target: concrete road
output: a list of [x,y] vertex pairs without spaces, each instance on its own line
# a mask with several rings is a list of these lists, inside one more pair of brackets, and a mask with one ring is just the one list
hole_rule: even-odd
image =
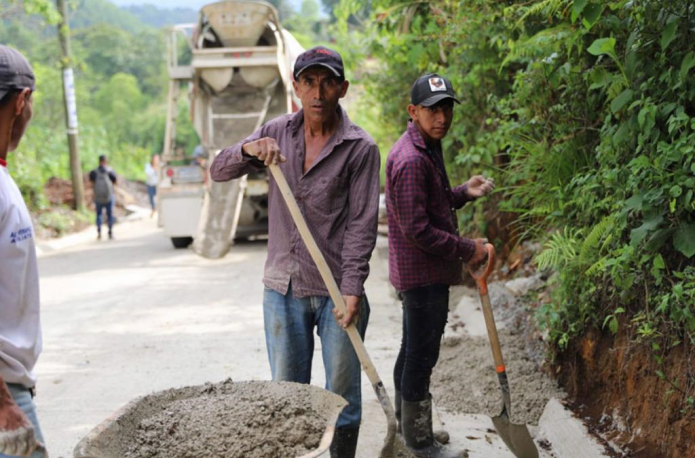
[[[71,457],[74,446],[91,429],[124,404],[136,397],[167,388],[221,381],[227,378],[238,380],[269,379],[262,320],[262,272],[267,249],[264,241],[237,244],[223,260],[204,260],[189,250],[175,250],[150,219],[116,226],[116,240],[97,242],[88,234],[82,243],[42,256],[40,262],[44,350],[37,367],[39,379],[37,402],[41,422],[52,457]],[[392,394],[392,370],[400,340],[400,307],[388,283],[383,247],[386,240],[379,240],[381,248],[376,250],[367,289],[372,309],[366,344],[375,365],[388,390]],[[493,431],[488,417],[441,414],[456,445],[468,447],[471,457],[512,457]],[[385,418],[368,380],[363,376],[364,417],[358,457],[376,458],[385,433]],[[317,345],[314,369],[314,384],[322,386],[325,381]],[[467,436],[483,440],[465,440]]]

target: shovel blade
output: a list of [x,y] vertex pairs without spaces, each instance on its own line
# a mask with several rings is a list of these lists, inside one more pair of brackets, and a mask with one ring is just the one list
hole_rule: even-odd
[[512,424],[505,410],[500,416],[492,417],[492,421],[498,433],[511,452],[518,458],[538,458],[539,454],[538,450],[534,442],[526,425]]

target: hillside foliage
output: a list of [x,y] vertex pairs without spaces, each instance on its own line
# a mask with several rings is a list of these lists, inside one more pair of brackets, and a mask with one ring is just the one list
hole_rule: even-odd
[[[674,345],[695,337],[695,73],[695,53],[692,46],[695,23],[695,3],[687,0],[660,1],[648,0],[534,0],[527,2],[491,0],[412,2],[343,0],[336,11],[341,42],[351,42],[341,50],[368,90],[371,107],[378,112],[371,127],[383,144],[391,144],[405,127],[410,86],[416,77],[426,72],[438,72],[450,78],[462,101],[445,145],[447,166],[455,182],[479,172],[496,177],[501,208],[515,214],[515,228],[523,239],[540,241],[544,248],[535,259],[539,268],[553,270],[553,298],[539,307],[536,316],[560,351],[592,325],[614,333],[624,324],[642,338]],[[468,230],[485,229],[478,206],[460,216]],[[376,68],[365,74],[362,70],[366,59],[374,59]]]

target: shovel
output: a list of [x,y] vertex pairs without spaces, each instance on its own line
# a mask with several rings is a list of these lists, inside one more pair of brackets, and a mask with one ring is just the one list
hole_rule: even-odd
[[487,243],[485,247],[488,253],[487,264],[482,273],[477,273],[469,268],[469,272],[476,282],[480,297],[496,370],[500,384],[503,401],[500,414],[491,418],[496,430],[512,453],[519,458],[538,458],[539,453],[525,424],[515,424],[511,422],[511,400],[508,380],[499,342],[497,330],[488,293],[487,278],[492,271],[495,263],[495,251],[493,245]]
[[[296,226],[328,290],[330,296],[335,305],[341,313],[345,314],[347,310],[343,297],[323,255],[313,237],[299,208],[280,167],[276,164],[270,164],[269,168],[285,201]],[[350,324],[346,330],[363,369],[370,381],[387,419],[387,434],[380,454],[380,458],[395,458],[396,419],[394,409],[383,384],[367,352],[363,342],[354,324]]]

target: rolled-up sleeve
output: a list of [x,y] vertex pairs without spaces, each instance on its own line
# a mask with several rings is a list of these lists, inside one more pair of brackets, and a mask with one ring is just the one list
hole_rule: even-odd
[[376,243],[380,184],[379,172],[380,168],[380,155],[377,145],[369,145],[368,150],[360,158],[351,174],[351,180],[349,184],[348,204],[349,206],[348,221],[344,237],[342,257],[342,277],[340,289],[343,295],[361,296],[364,292],[364,285],[369,273],[369,261]]
[[475,242],[440,229],[431,224],[427,211],[427,168],[420,162],[425,159],[415,157],[399,164],[392,172],[392,203],[398,225],[407,240],[422,250],[440,257],[446,260],[454,260],[461,259],[466,262],[471,258],[475,250]]
[[260,139],[269,136],[267,126],[263,126],[255,132],[249,136],[232,146],[224,149],[216,156],[210,168],[210,175],[213,180],[219,182],[227,181],[241,177],[251,172],[259,171],[265,168],[262,162],[242,154],[242,149],[243,145]]

